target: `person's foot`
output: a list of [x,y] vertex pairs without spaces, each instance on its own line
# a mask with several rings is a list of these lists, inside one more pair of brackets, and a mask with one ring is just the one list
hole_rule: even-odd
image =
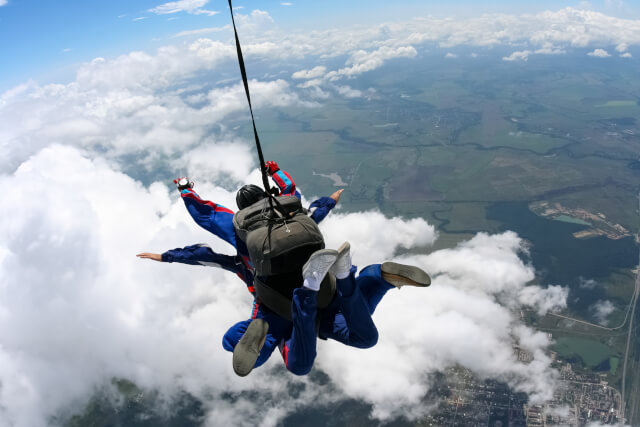
[[191,182],[187,177],[182,177],[180,178],[174,179],[173,181],[177,186],[178,190],[182,191],[181,190],[193,188],[194,184],[192,180]]
[[341,279],[348,277],[352,266],[350,254],[350,246],[349,242],[345,242],[337,249],[338,255],[336,261],[330,269],[330,272],[336,276],[336,278]]
[[386,262],[381,265],[381,274],[383,279],[394,286],[398,288],[406,285],[410,286],[427,287],[431,284],[431,280],[428,274],[419,268],[414,266],[406,265],[393,262]]
[[330,249],[323,249],[317,251],[312,254],[304,265],[302,271],[304,282],[304,287],[316,291],[320,289],[320,284],[335,262],[338,257],[338,251]]
[[261,350],[265,342],[269,326],[264,319],[257,318],[252,320],[244,334],[234,349],[233,356],[233,368],[235,373],[239,376],[243,377],[249,374],[255,365]]

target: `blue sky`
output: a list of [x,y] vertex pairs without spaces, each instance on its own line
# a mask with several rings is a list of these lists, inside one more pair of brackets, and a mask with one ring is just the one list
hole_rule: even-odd
[[[184,31],[228,25],[229,21],[227,2],[216,0],[185,0],[167,3],[157,0],[117,1],[62,1],[50,2],[31,0],[0,0],[0,63],[5,64],[0,70],[0,91],[30,79],[41,81],[56,81],[70,78],[78,64],[99,57],[111,58],[135,50],[151,51],[157,47],[171,43],[172,35]],[[400,20],[429,15],[459,17],[479,16],[484,13],[534,13],[544,10],[558,10],[564,7],[576,7],[585,8],[628,19],[640,16],[640,3],[616,0],[572,1],[556,1],[546,0],[535,2],[490,1],[486,2],[466,1],[451,1],[444,5],[440,1],[409,0],[389,2],[352,0],[347,2],[335,0],[313,1],[257,1],[245,0],[233,2],[238,13],[246,13],[254,9],[266,10],[281,28],[327,28],[342,27],[354,24],[375,24],[390,20]],[[174,13],[160,13],[170,11],[172,4]]]

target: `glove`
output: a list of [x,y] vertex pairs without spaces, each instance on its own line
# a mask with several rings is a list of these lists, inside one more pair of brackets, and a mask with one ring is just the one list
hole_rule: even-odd
[[192,180],[191,182],[187,177],[182,177],[173,180],[174,184],[176,184],[178,189],[179,190],[183,190],[189,188],[193,188],[194,184]]
[[277,163],[273,161],[267,161],[264,166],[266,170],[269,175],[272,175],[279,170],[279,167]]

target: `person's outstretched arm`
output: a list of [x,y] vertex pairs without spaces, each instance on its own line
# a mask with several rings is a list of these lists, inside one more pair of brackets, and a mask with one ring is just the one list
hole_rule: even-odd
[[174,180],[174,182],[178,181],[178,189],[187,210],[197,224],[203,228],[236,247],[237,245],[234,228],[232,223],[234,212],[222,205],[201,198],[193,189],[193,182],[189,181],[187,186],[180,185],[179,180]]
[[339,200],[342,193],[345,189],[340,189],[328,197],[322,197],[312,202],[309,208],[309,215],[316,223],[320,223],[329,213],[336,205]]
[[244,263],[241,257],[237,255],[235,256],[219,254],[215,252],[208,246],[204,244],[197,244],[181,248],[172,249],[161,254],[145,252],[136,255],[140,258],[164,262],[175,262],[192,265],[197,265],[219,267],[238,275],[247,285],[253,294],[253,275],[250,270]]

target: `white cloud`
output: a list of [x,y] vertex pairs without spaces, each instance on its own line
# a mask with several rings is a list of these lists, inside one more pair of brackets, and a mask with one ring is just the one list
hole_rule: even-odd
[[611,313],[615,310],[615,306],[608,300],[599,300],[589,308],[594,314],[594,316],[599,324],[606,326],[608,323],[608,318]]
[[212,16],[220,12],[205,10],[201,8],[210,1],[208,0],[178,0],[180,1],[168,2],[148,10],[151,12],[158,14],[171,14],[181,12],[186,12],[192,14],[204,14]]
[[518,298],[520,303],[523,305],[528,305],[535,308],[539,315],[544,315],[550,311],[557,311],[566,308],[566,301],[569,293],[569,289],[558,285],[551,285],[546,288],[542,288],[537,286],[528,286],[520,291]]
[[527,61],[529,56],[532,52],[528,50],[524,50],[526,51],[516,51],[507,57],[503,57],[502,60],[505,61]]
[[587,289],[594,289],[597,285],[598,287],[598,282],[592,279],[586,279],[580,276],[579,280],[579,284],[580,288]]
[[543,46],[533,52],[536,54],[542,54],[553,55],[562,54],[566,53],[566,50],[558,47],[556,46],[552,43],[548,42],[549,43],[544,43]]
[[445,58],[457,58],[457,54],[456,54],[449,52],[445,55]]
[[[275,34],[270,34],[269,31],[274,25],[274,21],[268,12],[258,9],[254,9],[249,15],[237,14],[235,17],[236,23],[243,35],[243,38],[248,37],[253,37],[263,39],[265,34],[273,36]],[[277,39],[275,40],[269,40],[269,42],[281,42]],[[244,50],[245,45],[243,45]]]
[[344,85],[346,86],[337,86],[337,90],[339,94],[346,97],[347,98],[357,98],[362,97],[362,91],[354,89],[349,86]]
[[611,56],[606,50],[600,49],[596,49],[593,51],[588,53],[589,56],[592,56],[602,58],[610,57]]
[[412,58],[416,56],[417,52],[415,48],[411,46],[402,46],[394,48],[383,46],[374,51],[368,52],[364,50],[359,50],[351,54],[350,62],[351,66],[327,73],[326,78],[330,80],[336,80],[345,77],[352,77],[362,73],[376,69],[383,65],[385,61],[394,58]]
[[[503,379],[516,389],[529,393],[533,400],[550,399],[557,374],[549,367],[550,361],[544,351],[549,344],[547,336],[522,325],[511,309],[520,306],[519,296],[533,277],[533,271],[518,258],[517,253],[522,243],[513,232],[494,236],[480,235],[454,249],[437,251],[427,255],[400,257],[400,261],[421,266],[432,275],[433,283],[429,289],[405,288],[399,291],[390,291],[373,316],[381,335],[378,344],[363,357],[362,352],[328,341],[319,352],[320,365],[346,394],[373,403],[375,416],[383,419],[396,416],[418,417],[429,409],[419,403],[430,386],[429,374],[458,364],[470,369],[478,376]],[[512,346],[516,343],[533,354],[535,360],[530,364],[521,364],[514,359]],[[355,258],[366,256],[370,259],[390,257],[395,249],[373,246],[352,245],[354,252],[360,247],[375,248],[379,253],[363,255],[361,249]],[[339,231],[344,238],[358,241],[346,223]],[[433,238],[431,233],[426,229],[415,234],[425,240],[414,244],[426,244]],[[565,302],[558,298],[556,307],[563,307]],[[347,218],[333,217],[340,224]],[[428,327],[407,327],[407,325],[428,325]]]
[[616,51],[622,53],[628,50],[628,44],[626,43],[621,43],[616,46]]
[[7,5],[8,4],[8,0],[0,0],[0,7],[3,6]]
[[303,88],[317,87],[323,84],[325,82],[321,79],[312,79],[298,85],[298,87]]
[[146,19],[145,17],[137,17],[132,19],[133,22],[140,21]]
[[620,57],[625,58],[632,58],[632,54],[628,52],[621,54]]
[[[373,415],[382,419],[399,415],[410,417],[422,416],[429,406],[419,404],[431,386],[430,374],[454,365],[464,366],[482,378],[499,378],[536,399],[547,398],[553,391],[555,375],[544,352],[549,343],[545,335],[522,325],[513,310],[523,304],[538,306],[538,301],[520,300],[534,271],[517,257],[523,242],[513,233],[479,235],[453,249],[435,251],[430,254],[398,256],[399,251],[423,251],[438,237],[433,226],[420,219],[387,218],[379,212],[333,213],[321,225],[328,247],[337,247],[344,239],[352,242],[354,263],[362,266],[391,259],[418,265],[431,273],[434,283],[429,289],[408,288],[390,291],[374,315],[380,334],[379,345],[365,352],[332,342],[319,342],[316,368],[326,372],[334,390],[282,372],[277,355],[246,379],[236,379],[230,367],[231,356],[218,346],[224,331],[235,321],[247,318],[251,300],[238,278],[216,269],[154,263],[136,259],[133,254],[143,250],[160,251],[185,244],[205,241],[219,251],[229,253],[233,249],[193,224],[176,194],[168,194],[166,186],[157,182],[146,188],[112,167],[111,161],[72,148],[54,144],[33,155],[11,174],[0,176],[0,183],[5,190],[0,208],[0,356],[0,416],[14,426],[44,426],[51,415],[80,411],[93,392],[114,377],[127,378],[139,385],[172,396],[183,390],[204,401],[208,419],[222,421],[235,414],[235,425],[252,425],[258,412],[270,426],[297,407],[346,398],[359,398],[373,405]],[[233,207],[234,193],[218,186],[230,177],[248,182],[259,180],[257,170],[251,170],[248,147],[213,145],[204,145],[181,160],[188,174],[199,176],[196,187],[202,196]],[[247,410],[235,411],[220,399],[224,393],[254,390],[259,385],[263,400],[236,402]],[[535,360],[529,364],[518,362],[513,355],[514,343],[532,352]],[[304,393],[285,400],[277,397],[295,384],[306,384]],[[545,302],[558,297],[553,289],[535,288]],[[263,413],[264,399],[269,400],[272,410]],[[240,165],[234,177],[230,164]],[[210,174],[217,168],[226,169],[223,174]],[[212,160],[208,171],[202,157]],[[564,303],[558,298],[553,305],[560,308]]]
[[[109,61],[99,58],[81,67],[75,82],[64,85],[39,86],[33,82],[19,86],[0,95],[0,137],[8,143],[0,146],[0,171],[9,172],[37,151],[53,142],[85,148],[101,146],[108,158],[135,153],[142,155],[148,149],[148,157],[139,160],[142,167],[148,167],[159,158],[184,152],[185,148],[201,144],[212,131],[211,123],[225,126],[221,119],[237,112],[246,112],[246,100],[242,84],[235,79],[231,85],[217,87],[206,92],[197,87],[200,97],[181,95],[181,89],[171,90],[166,89],[204,70],[210,69],[225,61],[236,60],[233,46],[202,39],[187,45],[162,47],[156,55],[134,52]],[[250,80],[252,98],[256,108],[296,105],[308,108],[316,104],[301,99],[283,79],[265,82]]]
[[388,219],[381,212],[363,212],[346,214],[333,213],[321,223],[321,229],[325,237],[327,247],[337,247],[344,241],[354,242],[352,246],[352,254],[357,263],[362,267],[382,260],[392,258],[398,247],[407,248],[430,246],[435,241],[437,234],[434,227],[421,219],[403,220],[399,218]]
[[201,35],[208,34],[216,33],[227,30],[228,26],[222,27],[216,27],[204,28],[193,30],[188,30],[177,33],[172,37],[184,37]]
[[[352,242],[354,262],[361,267],[391,258],[421,266],[434,277],[429,289],[404,288],[390,291],[373,316],[380,331],[379,345],[365,352],[331,342],[319,342],[317,368],[327,373],[330,385],[323,386],[283,373],[278,355],[243,381],[233,377],[229,355],[218,346],[223,333],[234,321],[246,318],[251,300],[239,279],[214,269],[152,263],[135,259],[136,251],[158,251],[204,240],[222,252],[231,249],[193,224],[179,199],[160,182],[144,187],[121,171],[133,165],[120,159],[122,155],[145,155],[135,166],[157,174],[171,169],[194,178],[200,195],[233,206],[233,185],[258,180],[251,148],[229,129],[230,115],[247,113],[244,91],[237,79],[207,87],[186,86],[199,73],[236,65],[233,45],[203,38],[190,44],[163,47],[153,54],[134,52],[109,60],[99,58],[80,67],[75,82],[42,86],[30,81],[0,95],[0,166],[0,183],[4,190],[0,216],[0,418],[18,426],[44,426],[51,416],[70,408],[78,412],[94,390],[115,377],[123,377],[171,395],[185,390],[204,401],[210,423],[235,424],[254,425],[262,421],[271,426],[296,407],[346,398],[359,398],[373,405],[375,417],[418,416],[428,409],[422,401],[432,374],[457,364],[465,367],[481,378],[497,378],[539,400],[551,396],[556,376],[545,353],[547,336],[523,325],[516,313],[524,304],[541,313],[566,307],[566,288],[531,286],[534,269],[519,258],[523,243],[514,233],[476,236],[454,248],[424,254],[438,236],[433,226],[421,219],[388,218],[379,212],[333,213],[321,224],[329,247],[336,247],[345,240]],[[272,19],[265,11],[237,17],[256,36],[244,51],[255,58],[268,53],[277,59],[346,55],[345,66],[329,72],[333,78],[353,77],[383,65],[388,59],[417,57],[419,43],[519,44],[524,39],[534,47],[511,54],[512,59],[526,59],[532,52],[549,53],[572,46],[575,31],[581,44],[598,34],[583,22],[603,17],[571,12],[555,16],[554,26],[583,17],[582,28],[533,34],[519,17],[491,17],[459,23],[432,18],[355,32],[347,44],[339,31],[293,34],[283,38],[271,29]],[[283,80],[250,81],[255,109],[290,106],[314,107],[307,97],[322,99],[335,91],[349,97],[362,92],[321,79],[328,71],[320,65],[297,75],[307,80],[296,89]],[[244,412],[218,399],[226,391],[247,391],[261,388],[256,401],[238,398]],[[533,363],[523,364],[512,356],[515,344],[533,353]],[[282,392],[294,385],[303,390],[297,398],[281,399]],[[613,20],[607,38],[623,41],[615,30],[618,20]],[[196,10],[207,2],[188,3]]]
[[285,6],[292,6],[293,4],[294,3],[286,2],[281,2],[280,5]]
[[317,66],[309,70],[301,70],[293,73],[292,76],[293,79],[314,79],[320,77],[324,75],[326,71],[326,67],[322,66]]

